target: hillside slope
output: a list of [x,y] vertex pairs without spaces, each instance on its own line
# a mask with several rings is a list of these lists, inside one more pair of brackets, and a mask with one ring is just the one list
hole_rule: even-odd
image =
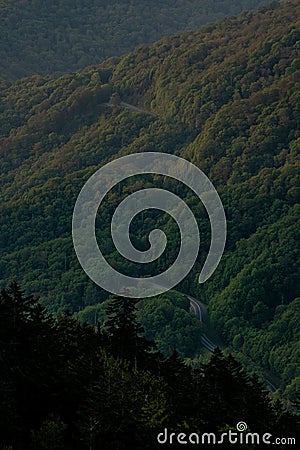
[[[247,365],[259,364],[275,376],[286,396],[292,399],[300,389],[299,359],[300,355],[299,332],[299,217],[300,213],[299,162],[300,122],[299,98],[300,64],[299,1],[292,0],[254,13],[246,13],[236,19],[229,19],[191,34],[165,39],[152,46],[143,46],[125,57],[107,61],[98,67],[58,78],[36,76],[13,83],[2,83],[0,100],[1,162],[1,222],[0,243],[2,251],[0,270],[3,287],[10,278],[17,278],[29,292],[40,294],[42,302],[56,313],[68,308],[73,312],[105,299],[107,294],[88,281],[77,261],[71,242],[71,215],[76,198],[85,180],[106,161],[119,155],[142,151],[160,151],[178,154],[193,161],[208,174],[220,193],[228,220],[228,243],[221,265],[211,280],[200,286],[195,281],[210,241],[209,224],[202,206],[181,186],[174,190],[186,199],[198,219],[203,245],[197,266],[179,288],[208,302],[212,322],[227,344]],[[138,269],[119,258],[109,237],[111,214],[122,198],[143,184],[175,188],[164,180],[145,177],[120,186],[111,192],[100,214],[102,220],[98,224],[98,238],[112,264],[118,265],[126,274]],[[143,270],[140,275],[149,275],[169,265],[176,255],[178,241],[174,224],[163,215],[149,215],[136,218],[133,228],[136,242],[143,249],[147,244],[148,232],[159,224],[166,232],[171,243],[162,261]],[[117,105],[113,109],[106,106],[112,92],[118,92],[123,100],[150,111],[152,115],[127,110]]]
[[0,80],[14,80],[21,77],[36,74],[46,74],[63,73],[77,70],[89,65],[100,63],[105,58],[126,53],[138,45],[153,42],[164,36],[172,35],[185,30],[193,30],[208,22],[219,20],[226,16],[239,14],[243,10],[251,9],[268,2],[265,0],[193,0],[176,1],[166,0],[113,0],[109,2],[105,0],[87,0],[83,1],[65,0],[0,0],[0,34],[1,38],[0,57]]

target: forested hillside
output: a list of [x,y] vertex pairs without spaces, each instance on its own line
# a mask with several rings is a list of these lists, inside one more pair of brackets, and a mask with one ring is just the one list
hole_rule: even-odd
[[[0,111],[1,153],[1,216],[0,243],[2,252],[0,267],[3,288],[14,277],[27,291],[41,296],[41,302],[53,312],[60,313],[66,309],[74,312],[107,299],[107,294],[88,280],[76,259],[71,240],[71,218],[75,201],[84,182],[99,167],[114,157],[140,151],[158,151],[178,154],[196,163],[213,181],[223,201],[228,221],[228,244],[220,266],[212,279],[200,287],[196,281],[210,241],[209,223],[203,207],[187,190],[159,177],[147,177],[132,180],[111,191],[99,212],[98,239],[110,262],[125,273],[145,276],[159,272],[172,263],[177,253],[178,231],[172,220],[162,214],[148,213],[135,219],[132,228],[136,245],[145,248],[149,231],[157,226],[166,232],[171,243],[159,263],[148,267],[134,267],[119,257],[110,238],[110,219],[115,208],[127,194],[146,185],[173,189],[186,200],[198,219],[203,246],[196,267],[178,289],[190,293],[208,303],[212,322],[228,347],[246,364],[259,364],[275,378],[287,398],[293,399],[300,390],[299,271],[299,165],[300,119],[299,100],[300,62],[299,1],[293,0],[225,20],[217,25],[209,25],[196,32],[162,40],[151,46],[145,45],[124,57],[109,60],[94,68],[56,78],[39,76],[1,84]],[[112,108],[107,105],[112,93],[118,93],[122,100],[140,107],[151,114],[129,111],[116,102]],[[163,321],[171,310],[167,301],[161,311],[152,313]],[[148,320],[149,325],[160,322]]]
[[98,64],[105,58],[126,53],[138,45],[153,42],[164,36],[172,35],[185,30],[195,30],[205,23],[219,20],[227,16],[239,14],[241,11],[251,9],[268,2],[268,0],[186,0],[182,1],[166,0],[62,0],[0,0],[0,80],[14,80],[21,77],[36,74],[46,74],[63,73],[77,70],[93,64]]

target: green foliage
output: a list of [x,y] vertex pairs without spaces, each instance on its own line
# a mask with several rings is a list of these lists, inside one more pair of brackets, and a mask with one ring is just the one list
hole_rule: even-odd
[[[106,58],[126,53],[138,45],[153,42],[163,36],[172,35],[180,31],[195,29],[208,22],[215,21],[229,15],[237,14],[246,9],[251,9],[267,2],[262,0],[224,0],[211,2],[207,0],[189,0],[178,2],[169,0],[151,1],[151,5],[145,0],[114,0],[110,2],[97,0],[76,1],[72,0],[35,0],[21,1],[1,0],[0,5],[0,31],[1,37],[0,62],[0,80],[14,80],[21,77],[36,74],[60,73],[74,71],[93,64],[98,64]],[[100,78],[105,82],[107,74],[103,73]]]
[[[126,56],[107,61],[99,66],[59,77],[39,76],[1,84],[0,105],[1,156],[0,163],[1,200],[0,241],[1,250],[0,269],[2,288],[11,277],[23,282],[24,290],[41,295],[41,304],[59,316],[67,309],[73,313],[106,300],[108,294],[90,283],[79,265],[71,241],[71,217],[76,198],[86,179],[110,159],[136,152],[157,151],[178,154],[196,163],[214,181],[225,207],[228,223],[228,240],[225,254],[217,271],[209,281],[199,287],[197,277],[210,241],[210,228],[204,208],[185,188],[161,177],[144,177],[124,182],[111,191],[99,211],[97,226],[98,241],[109,261],[125,273],[146,276],[162,271],[175,260],[178,247],[178,231],[171,219],[157,212],[139,215],[132,225],[133,241],[138,248],[147,248],[149,231],[157,227],[166,231],[170,244],[161,259],[148,267],[132,265],[117,256],[110,234],[110,219],[120,200],[141,187],[164,187],[172,190],[186,200],[195,214],[201,230],[202,248],[195,268],[178,289],[191,294],[208,304],[213,325],[221,335],[229,348],[242,355],[242,359],[269,371],[277,378],[280,389],[292,401],[297,391],[299,372],[299,266],[299,81],[299,36],[298,1],[292,0],[205,27],[199,31],[162,40],[154,45],[141,47]],[[165,353],[170,354],[176,346],[182,355],[197,354],[200,327],[184,308],[179,308],[168,298],[146,302],[141,317],[146,330]],[[140,107],[151,114],[130,111],[123,107],[112,108],[107,105],[113,93],[117,93],[121,100]]]
[[[195,358],[203,352],[203,348],[201,342],[201,336],[203,332],[203,326],[196,317],[189,312],[189,300],[183,295],[174,291],[172,291],[150,299],[141,300],[137,305],[137,317],[142,326],[146,338],[151,341],[154,341],[159,351],[165,356],[171,356],[175,349],[182,358]],[[85,322],[95,326],[100,325],[101,329],[105,329],[106,333],[109,324],[107,317],[111,309],[115,310],[115,315],[119,317],[121,308],[116,308],[111,300],[111,299],[98,304],[86,307],[76,315],[81,323]],[[123,347],[125,341],[122,330],[120,330],[120,341],[116,348]],[[111,325],[113,329],[118,326],[118,320],[111,319]]]
[[37,450],[39,449],[48,450],[58,450],[64,448],[64,440],[63,438],[66,426],[62,421],[56,418],[48,419],[43,423],[38,431],[32,431],[32,447]]
[[145,330],[145,334],[146,338],[155,341],[158,348],[164,355],[171,356],[175,349],[181,357],[193,357],[202,352],[201,337],[203,331],[199,320],[189,312],[189,300],[185,297],[173,291],[141,302],[138,316]]

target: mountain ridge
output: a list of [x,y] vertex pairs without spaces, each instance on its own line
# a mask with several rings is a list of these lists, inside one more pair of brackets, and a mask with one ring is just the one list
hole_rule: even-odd
[[0,61],[0,79],[14,80],[18,78],[35,74],[58,74],[78,70],[90,65],[100,62],[108,57],[127,53],[139,44],[153,42],[165,35],[171,35],[187,29],[195,29],[208,22],[219,20],[226,16],[238,14],[243,10],[254,8],[267,2],[262,0],[218,0],[211,2],[204,0],[188,0],[177,2],[166,0],[161,1],[151,0],[151,4],[145,0],[114,0],[110,2],[103,0],[87,0],[83,1],[59,0],[1,0],[0,5],[0,32],[1,38]]

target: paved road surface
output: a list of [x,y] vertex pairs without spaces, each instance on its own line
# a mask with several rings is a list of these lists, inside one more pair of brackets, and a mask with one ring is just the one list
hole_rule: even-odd
[[[156,115],[148,111],[142,109],[136,106],[129,104],[125,102],[121,102],[120,105],[122,107],[129,110],[139,113],[150,115],[154,117],[156,117]],[[104,104],[107,106],[112,107],[113,107],[113,104],[109,102]]]
[[[203,322],[203,318],[207,316],[206,310],[203,304],[192,297],[188,296],[188,298],[190,302],[190,310],[199,318],[200,322]],[[217,345],[210,340],[205,334],[202,334],[201,339],[201,341],[204,347],[208,350],[212,352],[213,352]],[[265,384],[268,389],[272,392],[275,392],[277,389],[271,381],[267,379],[265,379]]]
[[[188,296],[189,302],[190,300],[190,305],[191,311],[193,311],[195,315],[199,318],[200,322],[203,322],[203,318],[207,315],[206,311],[203,305],[195,299],[192,297]],[[206,334],[202,334],[201,339],[201,341],[204,347],[208,350],[212,352],[217,348],[217,345],[210,340],[207,336]]]

